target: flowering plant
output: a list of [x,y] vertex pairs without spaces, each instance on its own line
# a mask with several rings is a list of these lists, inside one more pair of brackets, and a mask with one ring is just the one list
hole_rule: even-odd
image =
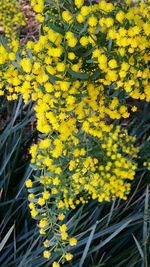
[[77,241],[76,237],[69,236],[68,227],[64,217],[69,209],[74,209],[79,205],[86,203],[91,199],[98,199],[99,202],[108,201],[115,198],[126,199],[131,187],[130,180],[134,179],[137,166],[136,160],[138,149],[135,145],[136,138],[128,134],[120,125],[120,119],[127,119],[131,113],[136,111],[137,107],[131,105],[131,99],[150,100],[149,87],[149,73],[148,62],[150,58],[149,50],[149,41],[150,27],[149,2],[142,2],[134,6],[128,1],[118,1],[114,4],[103,1],[97,4],[84,5],[84,1],[41,1],[33,0],[31,3],[41,23],[41,34],[39,40],[35,42],[29,41],[25,47],[20,47],[18,41],[12,41],[10,50],[0,45],[1,62],[1,70],[0,75],[1,79],[0,90],[2,95],[6,90],[8,100],[14,100],[21,94],[26,104],[31,99],[35,103],[34,108],[37,121],[37,130],[41,133],[38,143],[33,145],[30,150],[33,170],[38,170],[40,174],[32,179],[27,180],[26,185],[29,189],[29,197],[31,214],[38,222],[40,233],[45,236],[44,244],[45,248],[44,257],[49,259],[54,250],[61,254],[59,261],[53,263],[53,267],[59,267],[61,262],[72,260],[73,255],[68,251],[68,247],[76,245]]

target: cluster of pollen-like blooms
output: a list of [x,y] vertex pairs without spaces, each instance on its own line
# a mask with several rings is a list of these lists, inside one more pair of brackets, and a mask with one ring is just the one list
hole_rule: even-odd
[[18,1],[16,0],[1,0],[0,3],[0,32],[4,33],[6,37],[10,40],[16,39],[17,31],[20,27],[25,25],[25,20],[23,14],[20,9],[20,5]]
[[39,21],[43,23],[39,40],[35,42],[29,41],[25,47],[19,48],[19,41],[13,40],[10,51],[0,44],[0,94],[2,95],[6,92],[8,100],[15,100],[21,94],[26,104],[30,99],[35,103],[34,108],[37,121],[37,129],[41,134],[38,142],[30,148],[32,167],[40,172],[40,176],[27,180],[26,185],[29,189],[29,196],[31,215],[38,220],[40,234],[45,236],[43,256],[48,259],[58,250],[61,255],[58,261],[53,262],[53,267],[59,267],[61,263],[72,260],[73,256],[70,252],[70,246],[75,246],[78,241],[75,237],[70,236],[65,216],[69,209],[74,209],[79,205],[87,203],[91,199],[96,199],[100,202],[109,201],[117,197],[125,200],[130,191],[131,182],[135,177],[135,173],[137,166],[136,160],[138,149],[135,144],[136,138],[128,134],[120,125],[120,120],[128,118],[132,112],[136,112],[137,107],[132,104],[134,99],[150,101],[150,89],[149,85],[150,75],[148,63],[150,59],[149,49],[150,45],[149,39],[150,35],[150,8],[149,1],[133,5],[128,1],[117,1],[113,4],[102,0],[97,4],[85,5],[83,0],[70,0],[70,6],[67,1],[51,1],[50,6],[42,1],[32,0],[31,3]]
[[44,20],[43,9],[44,11],[44,0],[31,0],[30,2],[32,7],[33,7],[34,12],[36,13],[36,18],[41,22],[45,21]]

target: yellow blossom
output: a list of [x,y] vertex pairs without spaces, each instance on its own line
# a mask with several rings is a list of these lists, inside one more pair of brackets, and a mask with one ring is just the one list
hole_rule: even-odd
[[47,250],[46,249],[43,253],[44,258],[49,259],[51,255],[51,252]]
[[67,253],[65,254],[65,258],[67,261],[71,261],[73,259],[73,255],[71,253]]
[[69,239],[69,242],[70,246],[75,246],[77,243],[77,239],[72,237],[72,238]]
[[31,180],[32,179],[28,179],[26,182],[26,187],[28,188],[32,187],[33,183]]

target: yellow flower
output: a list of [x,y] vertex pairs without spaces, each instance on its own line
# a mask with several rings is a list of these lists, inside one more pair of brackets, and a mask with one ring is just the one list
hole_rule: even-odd
[[28,188],[32,187],[33,183],[31,180],[32,179],[28,179],[25,184],[26,184],[27,189]]
[[59,185],[61,181],[59,181],[61,180],[57,177],[53,179],[53,184],[55,185]]
[[71,253],[67,253],[65,254],[65,258],[67,261],[71,261],[73,259],[73,255]]
[[131,110],[134,112],[138,111],[137,110],[137,107],[135,106],[133,106]]
[[76,56],[75,55],[73,52],[69,52],[71,53],[68,53],[68,59],[73,60],[74,60]]
[[78,39],[74,37],[73,37],[69,39],[68,40],[68,46],[73,47],[71,48],[75,47],[78,41]]
[[125,13],[123,11],[119,11],[116,15],[116,20],[117,20],[121,23],[122,23],[125,17]]
[[82,46],[87,46],[89,42],[87,37],[85,36],[84,36],[80,38],[80,41],[79,41]]
[[62,212],[61,214],[58,215],[58,219],[61,221],[64,220],[65,216]]
[[50,245],[50,241],[47,239],[43,242],[44,246],[44,247],[48,248]]
[[4,95],[4,91],[0,90],[0,96]]
[[60,226],[59,227],[59,228],[61,232],[65,232],[67,230],[67,226],[68,225],[64,224]]
[[30,204],[29,202],[29,207],[30,209],[34,209],[35,207],[35,205],[32,201]]
[[58,193],[58,190],[56,188],[52,188],[51,193],[54,195]]
[[48,221],[45,219],[43,219],[39,221],[39,226],[40,228],[44,228],[48,226]]
[[68,11],[63,11],[62,13],[62,17],[64,21],[68,22],[70,25],[72,18],[72,16],[70,12]]
[[39,22],[43,23],[44,21],[44,16],[43,16],[40,14],[36,14],[36,18]]
[[60,62],[61,63],[57,63],[56,69],[60,72],[64,72],[66,67],[64,63]]
[[12,52],[11,53],[10,52],[8,56],[10,60],[14,61],[16,58],[16,54]]
[[83,6],[81,9],[81,14],[84,16],[88,16],[90,12],[90,8],[87,6]]
[[144,23],[143,28],[146,35],[149,36],[150,34],[150,23],[149,22],[145,22],[147,23]]
[[27,196],[31,199],[34,199],[35,197],[36,196],[32,193]]
[[60,264],[57,262],[53,262],[52,267],[60,267]]
[[94,27],[97,25],[98,21],[96,17],[95,16],[91,16],[88,21],[89,26]]
[[[51,140],[48,138],[45,139],[40,141],[39,146],[39,148],[42,148],[40,149],[45,148],[45,149],[48,148],[51,144]],[[45,84],[45,88],[47,85],[47,87],[51,86],[51,84],[49,85],[50,84]]]
[[79,8],[84,4],[84,0],[75,0],[75,5]]
[[117,61],[113,59],[109,61],[108,64],[111,69],[117,68],[118,66]]
[[41,235],[45,235],[46,233],[44,229],[40,229],[39,232]]
[[109,27],[113,26],[114,22],[113,18],[107,18],[105,21],[106,26]]
[[70,246],[75,246],[77,243],[77,239],[72,237],[72,238],[69,239],[69,242]]
[[106,64],[107,62],[107,57],[103,54],[99,56],[98,60],[100,64]]
[[84,21],[84,16],[82,14],[78,14],[76,18],[77,22],[79,23],[83,23]]
[[102,0],[102,1],[99,2],[99,6],[100,10],[104,10],[106,12],[111,12],[114,8],[113,4],[111,3],[107,3],[107,2]]
[[52,162],[52,159],[48,158],[45,158],[43,162],[47,167],[51,166]]
[[36,217],[38,215],[38,211],[36,209],[32,209],[31,211],[31,215],[32,217]]
[[44,200],[48,200],[50,197],[50,193],[48,191],[44,191],[46,192],[43,192],[43,198]]
[[37,203],[41,206],[45,205],[45,199],[43,198],[39,198]]
[[26,58],[25,58],[20,61],[20,65],[26,73],[30,73],[32,68],[32,64],[30,59]]
[[46,249],[43,253],[43,257],[47,259],[49,259],[51,255],[51,252],[47,250]]
[[66,232],[61,232],[61,239],[63,240],[67,240],[68,237],[68,233]]
[[34,11],[38,13],[42,13],[44,8],[44,5],[43,0],[38,0],[36,4],[35,4],[34,0],[32,0],[31,3],[31,4],[33,7]]

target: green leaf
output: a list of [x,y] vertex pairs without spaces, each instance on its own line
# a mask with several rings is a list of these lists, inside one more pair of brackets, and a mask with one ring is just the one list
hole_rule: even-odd
[[81,260],[79,266],[80,267],[82,267],[88,253],[88,251],[90,247],[91,241],[92,243],[93,236],[95,232],[97,224],[97,222],[92,228],[92,230],[87,241],[85,248],[83,252],[83,254],[81,258]]
[[110,39],[108,45],[108,50],[110,53],[112,46],[112,39]]
[[48,26],[56,32],[57,32],[63,35],[65,34],[64,30],[60,27],[59,26],[52,23],[48,22]]
[[93,252],[98,250],[108,243],[109,242],[123,230],[133,221],[131,220],[130,220],[125,223],[120,227],[113,233],[107,238],[104,240],[100,242],[100,244],[90,251],[90,253],[94,253]]
[[90,77],[91,80],[93,80],[97,79],[100,75],[100,70],[96,70],[98,71],[95,71],[95,73],[93,73]]
[[86,80],[91,76],[89,74],[85,73],[79,73],[74,71],[70,69],[68,69],[68,73],[72,75],[70,76],[74,76],[72,77],[82,80]]
[[135,237],[136,236],[132,235],[136,244],[137,247],[140,255],[143,261],[144,257],[144,254],[142,249],[138,241]]
[[1,252],[4,247],[7,241],[12,233],[14,229],[15,225],[12,225],[11,227],[3,239],[0,244],[0,250]]
[[148,234],[148,228],[149,214],[148,210],[149,206],[149,187],[148,185],[146,189],[145,200],[144,215],[143,230],[143,242],[144,244],[147,240]]
[[10,49],[7,44],[8,41],[7,40],[1,33],[0,36],[0,44],[2,44],[3,45],[5,49],[9,51]]

